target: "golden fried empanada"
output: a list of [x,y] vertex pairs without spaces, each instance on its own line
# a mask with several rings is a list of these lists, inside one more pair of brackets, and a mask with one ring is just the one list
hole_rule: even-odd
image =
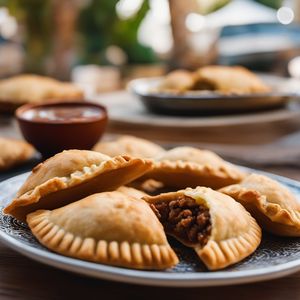
[[93,193],[98,192],[113,190],[120,186],[128,183],[142,175],[151,168],[152,163],[146,160],[127,156],[119,156],[112,158],[97,152],[84,150],[68,150],[55,155],[33,169],[31,174],[18,192],[16,198],[4,210],[5,213],[10,214],[20,220],[25,220],[26,215],[31,212],[38,209],[54,209],[63,206]]
[[175,70],[166,75],[157,89],[158,92],[172,92],[170,93],[179,92],[184,92],[193,89],[193,87],[195,83],[195,78],[192,72],[185,70]]
[[58,81],[52,78],[29,74],[15,76],[7,79],[5,79],[0,81],[0,112],[12,112],[19,106],[28,103],[36,103],[48,100],[65,101],[74,101],[83,100],[83,92],[80,88],[73,84]]
[[163,225],[167,234],[172,235],[186,246],[194,248],[199,257],[210,270],[215,270],[220,269],[240,261],[254,252],[260,243],[261,239],[261,230],[252,216],[245,210],[243,206],[230,197],[206,187],[198,187],[195,189],[187,189],[176,192],[167,193],[152,197],[143,197],[150,205]]
[[129,155],[135,157],[148,158],[152,158],[166,151],[163,148],[156,144],[144,139],[131,136],[122,136],[115,141],[107,142],[100,142],[95,145],[93,149],[95,151],[97,151],[109,156],[113,157],[119,155]]
[[225,187],[219,190],[221,192],[231,196],[243,205],[256,219],[263,229],[278,235],[300,237],[300,204],[298,199],[285,187],[276,181],[263,175],[256,174],[252,174],[245,178],[241,183]]
[[153,179],[163,183],[169,187],[181,188],[201,186],[205,186],[213,188],[218,188],[241,181],[245,174],[236,167],[225,161],[220,157],[211,151],[198,149],[190,147],[178,147],[164,153],[155,160],[153,169],[143,176],[143,179]]
[[60,208],[51,211],[47,210],[39,210],[28,215],[27,220],[29,226],[32,232],[43,245],[52,250],[61,254],[81,259],[112,265],[141,269],[165,269],[173,266],[178,263],[178,258],[169,245],[164,232],[163,228],[155,215],[145,201],[131,197],[120,192],[115,191],[96,194],[87,197],[81,200]]
[[117,191],[134,198],[139,199],[143,198],[143,197],[148,195],[148,194],[142,191],[131,187],[126,186],[122,186],[115,190]]
[[263,93],[270,92],[270,87],[264,84],[259,77],[252,72],[243,67],[237,66],[233,67],[229,66],[206,66],[198,69],[195,73],[196,83],[194,89],[199,90],[210,90],[217,91],[223,93],[247,94],[254,93]]
[[24,141],[16,140],[8,138],[2,137],[0,137],[0,171],[5,170],[28,161],[33,155],[35,150],[32,146]]

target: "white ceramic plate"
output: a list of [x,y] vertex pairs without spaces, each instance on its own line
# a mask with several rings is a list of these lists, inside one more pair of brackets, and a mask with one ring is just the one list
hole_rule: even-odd
[[[275,237],[264,234],[262,243],[253,255],[250,256],[241,262],[222,271],[208,272],[205,268],[199,261],[193,251],[172,240],[170,242],[180,259],[180,263],[172,269],[164,271],[144,271],[108,266],[71,258],[56,254],[48,250],[38,243],[31,233],[27,226],[6,215],[0,214],[0,240],[8,246],[17,251],[33,259],[58,268],[98,278],[130,283],[158,286],[181,287],[194,287],[238,284],[266,280],[285,276],[300,270],[300,238],[285,238]],[[1,206],[5,206],[14,196],[17,190],[28,175],[27,173],[14,177],[0,183]],[[289,188],[300,198],[300,183],[286,178],[268,174],[270,176],[278,180]]]

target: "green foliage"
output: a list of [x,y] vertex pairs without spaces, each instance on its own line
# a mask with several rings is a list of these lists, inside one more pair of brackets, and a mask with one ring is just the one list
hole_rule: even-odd
[[142,5],[137,14],[129,19],[123,20],[119,19],[116,12],[116,5],[119,0],[92,0],[90,4],[81,11],[78,22],[78,27],[81,43],[81,63],[107,63],[105,56],[105,51],[108,46],[115,45],[123,49],[127,55],[129,63],[145,63],[155,61],[155,55],[151,49],[138,43],[137,35],[138,29],[141,23],[149,9],[149,2],[144,0]]
[[[282,6],[283,0],[253,0],[255,1],[265,5],[273,8],[276,9],[280,8]],[[296,0],[298,1],[300,0]]]

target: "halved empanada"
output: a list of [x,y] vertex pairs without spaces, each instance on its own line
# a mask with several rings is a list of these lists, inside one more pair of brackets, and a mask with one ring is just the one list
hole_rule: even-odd
[[166,238],[163,228],[155,215],[145,201],[131,197],[120,192],[115,191],[103,193],[94,194],[81,200],[63,207],[51,211],[47,210],[39,210],[28,215],[27,220],[29,226],[32,232],[43,245],[52,250],[61,254],[73,257],[97,262],[107,264],[142,269],[163,269],[171,267],[178,263],[178,258],[169,245]]
[[24,141],[12,139],[4,137],[0,137],[0,171],[5,170],[25,162],[32,158],[35,151],[33,147],[29,144]]
[[111,158],[98,152],[82,150],[68,150],[57,154],[39,165],[32,170],[32,173],[17,193],[17,197],[4,210],[4,212],[10,214],[20,220],[25,220],[27,214],[38,209],[54,209],[65,205],[96,192],[114,190],[120,186],[128,183],[142,175],[151,168],[152,162],[137,158],[132,158],[128,156],[119,156]]
[[93,149],[95,151],[100,152],[106,155],[113,157],[119,155],[129,155],[135,157],[148,158],[152,158],[166,151],[163,148],[156,144],[144,139],[131,136],[126,136],[121,136],[121,137],[114,141],[108,142],[100,142],[95,145]]
[[153,169],[146,173],[143,179],[154,179],[165,184],[166,186],[170,187],[181,188],[201,186],[205,186],[213,188],[218,188],[241,181],[244,178],[245,174],[236,167],[225,161],[215,153],[207,150],[202,150],[190,147],[177,147],[163,154],[155,160]]
[[166,233],[173,236],[185,245],[193,248],[204,263],[211,270],[220,269],[240,261],[254,252],[260,243],[261,239],[261,230],[254,219],[240,204],[230,197],[206,187],[198,187],[195,189],[189,189],[159,195],[154,197],[143,197],[150,205],[165,228]]
[[300,203],[292,193],[287,188],[280,184],[278,182],[263,175],[256,174],[252,174],[247,177],[239,184],[228,186],[219,190],[221,192],[231,196],[239,202],[249,211],[262,227],[268,231],[278,235],[289,236],[300,236]]

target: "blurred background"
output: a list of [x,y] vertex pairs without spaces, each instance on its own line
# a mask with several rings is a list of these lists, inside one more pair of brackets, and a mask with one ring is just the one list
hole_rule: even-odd
[[99,92],[117,90],[123,87],[131,79],[139,77],[158,76],[176,68],[194,69],[203,65],[215,63],[228,65],[239,64],[260,72],[271,72],[278,75],[300,77],[300,1],[294,0],[140,0],[0,0],[0,78],[21,73],[28,72],[46,75],[65,80],[71,79],[79,84],[91,86]]

